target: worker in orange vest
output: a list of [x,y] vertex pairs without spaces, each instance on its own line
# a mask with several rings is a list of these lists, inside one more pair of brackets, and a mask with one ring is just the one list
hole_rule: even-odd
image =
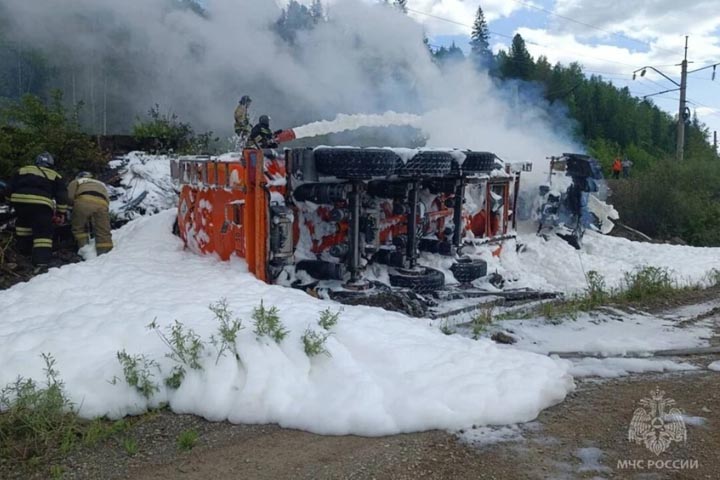
[[619,157],[619,156],[614,159],[614,161],[612,165],[612,174],[614,179],[619,179],[620,175],[622,171],[622,163]]

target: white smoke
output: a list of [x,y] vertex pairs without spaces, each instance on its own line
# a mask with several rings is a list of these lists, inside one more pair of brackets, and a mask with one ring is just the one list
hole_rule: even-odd
[[[337,114],[360,114],[364,120],[378,126],[402,123],[420,128],[428,139],[428,146],[492,151],[508,161],[545,161],[546,156],[579,149],[566,136],[566,119],[549,117],[546,109],[507,94],[486,75],[475,72],[468,63],[440,68],[433,62],[423,42],[423,28],[398,10],[360,0],[339,0],[332,4],[329,22],[320,23],[312,30],[299,32],[293,46],[280,41],[271,29],[281,10],[274,0],[208,0],[208,17],[168,7],[171,0],[0,0],[0,12],[9,23],[9,35],[43,50],[53,60],[73,72],[61,79],[65,91],[84,101],[97,131],[104,115],[113,120],[114,104],[106,98],[121,98],[123,106],[130,105],[138,115],[156,103],[191,122],[197,130],[211,129],[223,135],[232,128],[232,113],[240,95],[251,95],[253,117],[266,112],[273,117],[273,128],[289,128],[323,119],[334,119],[353,128],[363,123]],[[131,60],[132,73],[108,62],[108,51]],[[322,134],[329,126],[321,121],[299,129],[302,136]],[[385,111],[407,112],[408,117],[385,123],[378,115]]]

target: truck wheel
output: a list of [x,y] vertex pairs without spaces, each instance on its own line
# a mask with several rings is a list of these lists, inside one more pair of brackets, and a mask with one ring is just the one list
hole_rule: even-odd
[[480,259],[462,258],[452,265],[451,270],[457,281],[463,284],[470,283],[478,278],[485,276],[487,273],[487,262]]
[[314,156],[316,169],[319,174],[346,179],[367,179],[373,177],[384,177],[393,175],[402,162],[399,156],[393,150],[366,148],[319,148],[314,151]]
[[467,156],[460,167],[463,173],[470,174],[483,173],[487,173],[495,170],[495,166],[496,154],[489,152],[482,152],[468,151],[463,153]]
[[407,288],[419,293],[428,293],[443,287],[445,279],[444,275],[441,271],[434,269],[425,267],[421,267],[417,272],[406,270],[397,270],[389,274],[390,284],[395,287]]
[[433,151],[421,151],[411,158],[399,168],[397,174],[406,177],[439,177],[444,176],[450,173],[453,162],[453,156],[447,152]]

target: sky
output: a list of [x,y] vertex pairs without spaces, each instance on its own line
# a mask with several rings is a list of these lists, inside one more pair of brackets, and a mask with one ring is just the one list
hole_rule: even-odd
[[[467,51],[470,31],[478,6],[482,6],[490,30],[492,50],[507,49],[514,34],[521,33],[532,56],[546,55],[551,63],[559,62],[566,64],[575,61],[581,63],[587,73],[599,75],[619,87],[627,87],[638,97],[678,87],[650,69],[645,76],[632,79],[633,70],[652,65],[679,84],[685,36],[689,36],[688,71],[720,62],[720,5],[717,0],[687,0],[683,2],[663,0],[526,0],[408,0],[409,15],[423,24],[433,45],[447,45],[454,41],[460,47]],[[710,129],[720,131],[720,65],[715,80],[711,80],[712,68],[688,75],[687,95],[689,106]],[[678,111],[679,91],[652,97],[658,106],[675,115]],[[333,0],[323,2],[332,5]]]

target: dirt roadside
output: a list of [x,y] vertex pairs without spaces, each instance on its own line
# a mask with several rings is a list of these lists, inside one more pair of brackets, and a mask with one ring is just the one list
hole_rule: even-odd
[[[208,422],[197,417],[162,412],[145,416],[126,434],[138,443],[137,453],[130,457],[119,438],[107,440],[100,446],[74,451],[62,464],[62,478],[103,479],[338,479],[583,479],[610,478],[645,479],[720,479],[720,373],[701,369],[690,373],[639,375],[604,381],[589,379],[578,382],[578,388],[562,403],[542,412],[537,420],[516,429],[517,437],[499,443],[474,445],[459,440],[457,435],[438,431],[375,438],[321,436],[271,425],[233,425],[226,422]],[[648,397],[658,387],[687,415],[687,442],[671,444],[667,451],[656,456],[643,446],[630,443],[627,439],[630,422],[641,399]],[[191,451],[183,451],[176,446],[178,436],[190,428],[199,433],[198,443]],[[0,468],[1,478],[48,478],[47,471],[4,471]],[[697,366],[705,366],[720,356],[696,359]],[[663,460],[662,467],[648,468],[649,461]]]

